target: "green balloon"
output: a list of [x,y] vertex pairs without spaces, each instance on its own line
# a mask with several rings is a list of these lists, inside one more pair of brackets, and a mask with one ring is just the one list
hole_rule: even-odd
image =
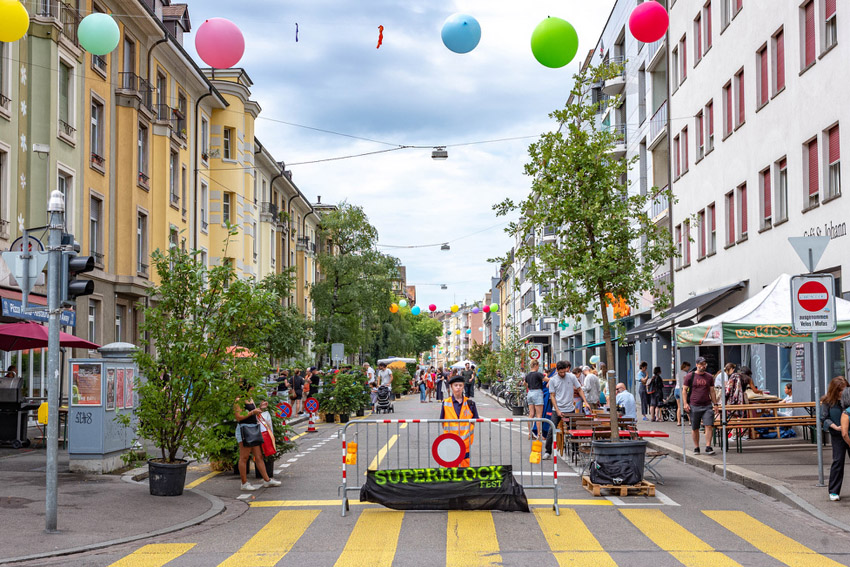
[[399,301],[398,305],[403,308],[407,306],[407,304],[406,300],[403,300],[403,299]]
[[498,312],[499,310],[499,305],[496,303],[494,303],[490,305],[491,312]]
[[120,38],[120,31],[118,26],[114,19],[109,15],[104,13],[92,13],[85,17],[80,23],[78,27],[78,36],[80,44],[85,50],[94,55],[103,56],[113,51],[118,45]]
[[535,28],[531,38],[531,49],[538,62],[547,67],[558,68],[565,66],[574,58],[578,50],[578,36],[574,27],[568,22],[562,19],[554,17],[548,17]]

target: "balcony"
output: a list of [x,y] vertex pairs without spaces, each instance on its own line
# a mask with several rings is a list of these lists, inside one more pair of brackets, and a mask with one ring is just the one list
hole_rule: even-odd
[[261,214],[267,214],[271,216],[276,220],[279,215],[278,205],[276,203],[266,202],[261,203]]
[[[668,212],[668,201],[666,197],[656,197],[651,201],[650,212],[650,217],[655,224],[666,217]],[[664,187],[661,191],[666,191],[668,187]]]
[[1,93],[0,94],[0,107],[7,109],[8,109],[11,100],[12,99]]
[[82,18],[79,12],[72,5],[56,0],[36,0],[35,3],[34,15],[36,20],[52,20],[59,25],[62,34],[73,44],[78,45],[78,41],[77,32],[79,24]]
[[134,95],[140,100],[140,105],[152,114],[156,114],[156,109],[153,103],[153,90],[149,82],[143,79],[134,73],[135,72],[118,72],[118,84],[116,88],[116,94]]
[[[653,72],[658,68],[666,55],[665,37],[650,44],[647,53],[647,62],[646,71]],[[658,69],[659,71],[663,71],[663,69]]]
[[667,131],[668,113],[668,107],[667,100],[665,100],[653,115],[650,121],[650,131],[648,147],[651,150],[655,148],[666,135]]
[[93,69],[97,71],[102,75],[105,75],[107,72],[107,65],[106,61],[104,57],[92,54],[91,57],[91,64]]
[[601,87],[602,93],[612,96],[619,95],[624,91],[626,82],[625,73],[625,58],[621,56],[617,56],[609,59],[608,64],[615,65],[623,65],[623,71],[618,75],[610,78],[604,81]]
[[554,226],[548,226],[543,228],[542,239],[544,242],[548,242],[556,240],[557,236],[557,232]]
[[105,168],[105,158],[101,156],[94,152],[91,152],[91,166],[95,169],[102,172]]
[[59,130],[60,134],[64,136],[73,140],[75,137],[76,129],[69,124],[65,121],[59,118]]
[[141,263],[137,263],[137,275],[144,277],[148,277],[149,273],[148,271],[149,269],[149,265]]
[[621,158],[625,156],[627,148],[627,133],[626,124],[618,124],[618,125],[607,126],[607,130],[613,137],[614,146],[608,152],[615,158]]
[[104,264],[104,255],[103,253],[92,250],[89,254],[94,257],[95,263],[97,266],[101,266],[101,268]]
[[144,188],[147,189],[149,186],[149,176],[145,173],[140,171],[139,173],[138,171],[138,184]]
[[202,220],[204,221],[201,221],[201,226],[203,231],[208,231],[209,225],[207,221],[206,220]]
[[309,237],[298,237],[296,243],[296,251],[307,251],[309,247],[310,243]]

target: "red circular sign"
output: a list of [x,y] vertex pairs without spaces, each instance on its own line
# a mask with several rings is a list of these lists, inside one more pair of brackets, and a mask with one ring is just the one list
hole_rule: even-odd
[[316,399],[311,397],[306,400],[304,404],[306,410],[311,413],[315,413],[318,409],[319,405]]
[[465,458],[467,452],[465,443],[461,437],[453,433],[444,433],[436,438],[432,444],[432,455],[435,461],[443,467],[452,468],[459,466]]
[[823,284],[817,281],[808,281],[799,287],[797,294],[797,300],[800,306],[807,311],[812,312],[816,312],[821,310],[828,304],[829,296],[829,292]]
[[277,412],[277,416],[282,419],[288,419],[292,414],[292,409],[291,405],[287,402],[280,402],[277,406],[278,410]]

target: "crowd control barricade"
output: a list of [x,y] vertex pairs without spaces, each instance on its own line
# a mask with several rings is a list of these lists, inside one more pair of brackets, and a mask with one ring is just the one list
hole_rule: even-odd
[[438,468],[445,466],[436,460],[442,457],[434,446],[436,439],[461,424],[473,424],[474,439],[470,448],[470,467],[511,465],[517,482],[526,490],[548,490],[552,492],[554,512],[558,515],[557,452],[553,451],[551,460],[542,460],[542,454],[545,450],[545,438],[541,433],[537,443],[528,438],[530,425],[539,432],[542,425],[546,424],[551,435],[555,435],[556,429],[552,421],[544,418],[483,418],[479,419],[420,419],[352,420],[342,428],[342,483],[339,488],[342,498],[342,516],[349,510],[349,492],[359,492],[366,478],[366,470]]

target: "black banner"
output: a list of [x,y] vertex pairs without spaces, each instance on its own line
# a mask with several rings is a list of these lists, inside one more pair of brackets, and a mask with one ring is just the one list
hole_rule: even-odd
[[377,503],[396,510],[492,510],[529,512],[528,503],[522,486],[513,477],[511,466],[490,466],[455,468],[421,469],[368,470],[366,481],[360,492],[360,501]]

